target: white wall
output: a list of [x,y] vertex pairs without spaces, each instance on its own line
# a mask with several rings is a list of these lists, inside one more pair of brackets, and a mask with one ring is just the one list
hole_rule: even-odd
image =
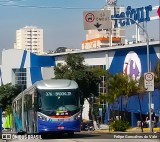
[[[3,50],[2,53],[2,74],[3,82],[4,84],[12,82],[12,69],[19,68],[20,68],[21,64],[24,51],[25,50],[20,50],[11,49],[7,50]],[[29,53],[31,52],[27,52],[26,58],[25,60],[24,67],[26,68],[30,66],[30,55]]]
[[95,53],[94,52],[90,53],[87,53],[83,54],[83,55],[86,65],[106,65],[106,59],[105,61],[106,57],[106,52],[99,52]]
[[54,67],[42,67],[41,69],[42,73],[42,76],[44,80],[54,78],[55,77],[54,72]]
[[84,106],[82,114],[82,119],[89,120],[89,104],[87,100],[85,99],[84,104],[83,108]]

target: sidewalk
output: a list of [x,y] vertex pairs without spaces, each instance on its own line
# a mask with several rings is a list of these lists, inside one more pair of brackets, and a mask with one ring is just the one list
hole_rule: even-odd
[[[109,129],[108,125],[101,125],[100,128],[95,130],[95,132],[105,133],[109,133],[109,132],[113,133],[114,131],[113,130],[109,130]],[[135,128],[130,128],[125,132],[134,133],[138,133],[142,132],[141,128],[139,127],[133,127]],[[153,132],[155,132],[156,134],[156,132],[160,133],[160,127],[156,128],[153,128]],[[150,128],[143,128],[143,132],[150,132]]]

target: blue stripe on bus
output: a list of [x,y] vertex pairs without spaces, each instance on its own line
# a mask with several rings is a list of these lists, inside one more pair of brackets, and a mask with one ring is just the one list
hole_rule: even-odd
[[17,132],[21,130],[22,130],[22,122],[19,116],[15,113],[13,114],[14,116],[16,126],[16,130]]
[[[49,131],[48,132],[64,131],[73,131],[77,132],[75,131],[79,132],[80,130],[80,119],[69,121],[62,121],[64,122],[60,121],[46,121],[40,120],[38,117],[38,132],[41,133]],[[65,128],[63,129],[58,129],[58,126],[62,126]]]

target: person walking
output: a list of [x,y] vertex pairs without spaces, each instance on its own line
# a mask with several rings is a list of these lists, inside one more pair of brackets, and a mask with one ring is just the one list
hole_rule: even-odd
[[[151,120],[152,124],[151,126],[154,127],[156,123],[156,117],[154,112],[152,108],[151,109],[151,118],[152,122]],[[150,126],[150,117],[149,112],[146,118],[146,122],[149,128]]]

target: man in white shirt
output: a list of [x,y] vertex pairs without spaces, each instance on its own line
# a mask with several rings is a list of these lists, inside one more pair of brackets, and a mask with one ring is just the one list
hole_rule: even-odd
[[5,124],[6,118],[4,110],[2,113],[2,129],[5,129]]
[[[156,123],[156,121],[155,112],[154,114],[153,109],[151,109],[151,119],[152,125],[151,125],[153,128]],[[149,112],[147,118],[146,116],[146,121],[148,125],[149,128],[150,126],[150,122],[149,115],[150,117]]]

